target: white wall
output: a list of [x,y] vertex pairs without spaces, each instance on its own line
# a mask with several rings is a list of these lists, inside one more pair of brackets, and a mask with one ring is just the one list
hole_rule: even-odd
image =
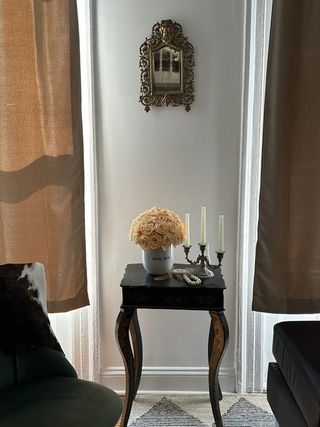
[[[101,302],[101,350],[102,382],[119,390],[124,388],[122,361],[114,339],[114,326],[121,301],[120,281],[126,264],[140,261],[140,249],[128,241],[127,233],[132,219],[142,211],[153,206],[168,207],[182,216],[188,210],[191,216],[191,237],[194,249],[199,238],[200,206],[207,205],[207,233],[213,252],[217,243],[218,213],[224,213],[226,225],[226,252],[223,270],[228,287],[225,294],[226,315],[230,328],[230,343],[222,364],[222,388],[233,392],[234,384],[236,307],[235,300],[237,223],[243,53],[244,0],[97,0],[94,29],[96,40],[95,64],[99,202],[100,268]],[[141,310],[139,314],[143,338],[145,375],[140,390],[177,390],[206,391],[207,341],[209,326],[209,314],[202,312],[146,311]],[[153,24],[162,19],[173,19],[180,23],[195,49],[195,100],[188,114],[182,107],[153,108],[147,114],[139,102],[139,47],[151,32]],[[183,261],[183,250],[179,246],[175,251],[177,261]]]

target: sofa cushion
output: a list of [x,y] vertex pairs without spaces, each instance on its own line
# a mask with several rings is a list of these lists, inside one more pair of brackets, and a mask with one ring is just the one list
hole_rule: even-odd
[[273,353],[284,378],[288,385],[309,427],[319,427],[320,409],[320,321],[294,321],[292,322],[284,322],[276,324],[274,328]]
[[299,407],[298,406],[285,380],[277,363],[269,363],[267,389],[267,397],[271,408],[280,426],[297,427],[308,427]]
[[36,348],[23,353],[17,353],[15,356],[17,367],[17,383],[22,383],[42,378],[53,377],[70,377],[77,378],[77,373],[73,367],[62,353],[58,351],[45,347],[41,348]]
[[58,377],[21,384],[7,388],[6,390],[0,391],[0,425],[8,427],[48,427],[67,426],[88,427],[92,425],[96,427],[114,427],[116,424],[121,413],[121,400],[114,392],[101,385],[79,379]]
[[37,379],[59,376],[77,378],[77,373],[62,353],[58,351],[43,347],[44,348],[37,348],[21,353],[12,354],[3,352],[0,349],[0,390],[16,384],[33,381]]

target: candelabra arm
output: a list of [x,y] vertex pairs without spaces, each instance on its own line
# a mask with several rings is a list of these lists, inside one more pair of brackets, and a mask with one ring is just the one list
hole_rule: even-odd
[[223,258],[224,256],[224,251],[222,252],[217,251],[216,253],[217,255],[218,263],[218,267],[221,267]]
[[189,264],[193,264],[191,265],[195,264],[195,262],[191,260],[186,256],[185,258]]
[[191,247],[192,246],[185,246],[183,245],[184,250],[185,254],[185,259],[186,259],[188,263],[193,265],[197,263],[198,262],[195,262],[189,259],[189,254]]
[[196,258],[195,264],[197,264],[201,263],[201,262],[203,259],[201,255],[198,255],[197,260]]

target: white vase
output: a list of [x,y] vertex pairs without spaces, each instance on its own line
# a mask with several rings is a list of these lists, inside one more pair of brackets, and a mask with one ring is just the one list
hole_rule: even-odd
[[173,245],[171,245],[164,251],[163,248],[153,249],[146,249],[142,251],[142,262],[145,269],[149,274],[156,275],[160,275],[168,273],[171,269],[173,265],[174,259]]

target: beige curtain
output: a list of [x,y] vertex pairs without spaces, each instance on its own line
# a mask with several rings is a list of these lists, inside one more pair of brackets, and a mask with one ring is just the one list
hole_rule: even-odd
[[274,0],[267,77],[260,202],[260,209],[253,303],[253,310],[277,313],[307,313],[320,312],[320,0]]
[[78,26],[75,0],[0,0],[0,264],[41,262],[45,266],[48,290],[48,307],[50,312],[65,311],[88,304],[86,281],[84,225],[82,129],[81,118]]

